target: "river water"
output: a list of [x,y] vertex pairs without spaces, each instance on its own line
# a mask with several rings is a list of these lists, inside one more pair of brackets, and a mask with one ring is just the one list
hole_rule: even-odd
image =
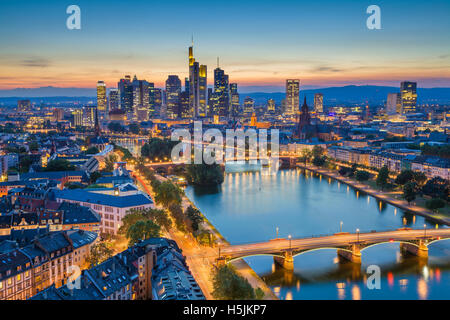
[[[279,237],[300,237],[332,234],[341,231],[355,232],[357,228],[363,232],[391,230],[404,226],[415,228],[431,228],[442,227],[421,217],[408,213],[360,192],[337,181],[300,169],[280,170],[276,175],[265,175],[258,172],[226,174],[224,183],[219,188],[202,188],[189,186],[186,190],[186,194],[231,244],[265,241],[275,238],[277,226],[279,231]],[[270,256],[259,256],[244,258],[255,271],[272,289],[280,299],[450,299],[450,241],[441,241],[430,245],[428,262],[412,257],[403,257],[399,251],[399,244],[395,243],[382,244],[363,250],[361,265],[339,263],[334,249],[326,249],[309,252],[295,257],[294,261],[295,269],[293,273],[278,267]],[[380,289],[369,289],[368,283],[376,284],[366,269],[375,264],[381,272]]]

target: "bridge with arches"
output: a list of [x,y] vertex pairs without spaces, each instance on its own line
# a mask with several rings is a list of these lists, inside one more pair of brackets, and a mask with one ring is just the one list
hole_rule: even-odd
[[365,249],[379,244],[395,242],[400,244],[401,253],[410,254],[423,258],[428,258],[428,247],[433,243],[438,241],[450,239],[450,228],[436,229],[415,229],[403,228],[391,231],[360,233],[339,233],[327,236],[291,239],[275,239],[265,242],[226,246],[219,248],[219,257],[216,259],[218,264],[228,263],[235,260],[247,257],[261,255],[266,255],[273,256],[275,261],[287,270],[294,270],[293,258],[298,255],[317,250],[328,249],[335,249],[340,260],[361,263],[361,254]]

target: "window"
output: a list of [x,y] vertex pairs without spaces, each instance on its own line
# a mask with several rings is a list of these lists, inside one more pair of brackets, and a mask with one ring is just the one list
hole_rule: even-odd
[[17,277],[17,281],[21,281],[21,274],[18,274]]

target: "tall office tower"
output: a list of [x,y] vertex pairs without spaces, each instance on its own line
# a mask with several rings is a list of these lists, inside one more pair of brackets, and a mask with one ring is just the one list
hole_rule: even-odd
[[299,92],[300,80],[296,79],[290,79],[286,80],[286,97],[285,108],[284,113],[287,115],[292,115],[296,114],[299,110]]
[[189,106],[189,95],[188,91],[184,91],[180,93],[179,100],[179,113],[182,119],[183,118],[192,118]]
[[413,113],[416,111],[417,97],[417,83],[415,82],[405,82],[401,82],[400,90],[401,96],[402,113]]
[[107,99],[106,86],[104,82],[105,81],[98,81],[97,86],[97,109],[99,113],[99,115],[101,119],[105,118],[107,111]]
[[252,115],[254,111],[254,101],[252,98],[248,97],[247,96],[244,100],[244,111],[243,109],[244,116],[248,117]]
[[401,112],[401,101],[399,93],[389,93],[387,98],[386,109],[386,113],[389,115],[393,115]]
[[199,76],[199,106],[197,114],[197,117],[205,117],[207,114],[207,66],[205,65],[200,65]]
[[95,106],[86,106],[82,108],[82,126],[90,128],[94,128],[96,123],[97,111],[97,107]]
[[188,93],[189,94],[190,85],[189,82],[189,77],[185,77],[184,87],[184,91]]
[[17,108],[18,112],[26,112],[31,110],[31,105],[30,100],[18,100],[17,104]]
[[218,67],[214,70],[214,92],[215,100],[213,106],[213,114],[221,116],[228,116],[230,99],[229,92],[229,77],[225,74],[223,70]]
[[77,109],[72,112],[73,118],[73,126],[76,127],[82,127],[83,125],[83,109]]
[[323,113],[323,94],[319,93],[316,93],[314,96],[314,111],[317,113]]
[[231,83],[230,85],[231,105],[231,110],[230,114],[234,117],[235,117],[239,116],[240,110],[240,106],[239,95],[237,85],[238,87],[237,83]]
[[149,108],[151,116],[159,116],[161,111],[162,103],[162,93],[161,89],[157,88],[154,87],[154,85],[149,87]]
[[124,79],[120,79],[118,83],[119,96],[120,98],[119,103],[120,101],[119,107],[126,112],[132,112],[133,108],[133,88],[131,82],[130,76],[128,74]]
[[133,91],[133,108],[134,112],[133,116],[135,120],[140,121],[148,121],[148,115],[150,106],[149,87],[149,83],[144,80],[138,80],[135,75],[132,83]]
[[118,89],[111,89],[109,93],[109,111],[115,110],[119,109],[120,100],[119,93]]
[[273,99],[268,99],[267,104],[267,111],[270,113],[274,113],[275,111],[275,100]]
[[207,69],[206,65],[201,65],[197,62],[193,56],[193,44],[189,49],[189,102],[191,115],[195,118],[201,116],[206,116],[207,102]]
[[213,90],[212,88],[208,88],[207,91],[208,95],[207,100],[208,101],[207,106],[207,114],[208,116],[212,116],[212,110],[214,102],[214,97]]
[[166,81],[166,116],[171,119],[174,119],[180,116],[180,112],[179,108],[180,104],[181,82],[177,75],[169,75]]

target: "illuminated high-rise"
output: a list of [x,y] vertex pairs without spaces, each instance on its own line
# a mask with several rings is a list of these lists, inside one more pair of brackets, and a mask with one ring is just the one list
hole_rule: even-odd
[[267,111],[270,113],[274,113],[275,111],[275,100],[273,99],[268,99],[267,104]]
[[98,81],[97,86],[97,109],[99,113],[101,118],[105,117],[106,113],[107,113],[107,99],[106,86],[104,82],[105,81]]
[[244,100],[244,109],[243,111],[244,115],[248,117],[252,115],[255,110],[254,109],[254,105],[255,103],[253,99],[249,97],[246,97]]
[[109,104],[108,102],[109,107],[109,111],[115,110],[119,109],[120,100],[119,93],[118,89],[111,89],[109,93]]
[[234,117],[239,116],[240,112],[240,99],[237,86],[237,83],[231,83],[230,86],[231,106],[231,115]]
[[180,116],[180,97],[182,85],[181,86],[181,81],[177,75],[169,75],[166,81],[166,116],[171,119],[174,119]]
[[131,82],[131,78],[128,74],[125,78],[121,79],[118,83],[119,96],[120,98],[119,103],[120,101],[119,107],[126,112],[132,112],[133,108],[133,88]]
[[323,94],[319,93],[316,93],[314,96],[314,111],[317,113],[323,113]]
[[206,116],[207,108],[207,65],[201,65],[195,61],[193,54],[193,44],[189,49],[189,103],[191,115],[195,118],[200,117]]
[[417,99],[417,83],[415,82],[408,82],[404,81],[406,82],[401,82],[400,91],[401,97],[402,113],[413,113],[416,111]]
[[299,111],[299,92],[300,80],[298,79],[289,79],[287,80],[286,81],[286,92],[285,109],[284,111],[285,115],[293,115]]
[[401,98],[399,93],[389,93],[387,98],[386,109],[386,113],[389,115],[400,114],[401,112]]
[[151,116],[159,116],[162,108],[162,90],[158,88],[155,88],[153,84],[152,83],[149,87],[149,111]]
[[149,93],[149,83],[144,80],[138,80],[136,76],[135,76],[132,83],[133,93],[133,109],[134,113],[133,115],[136,120],[140,121],[144,121],[148,120],[148,116],[150,105],[149,107],[150,102]]
[[224,116],[228,116],[229,111],[230,107],[229,84],[229,77],[225,74],[223,70],[218,67],[214,71],[214,95],[215,97],[213,105],[213,109],[212,111],[213,115]]

